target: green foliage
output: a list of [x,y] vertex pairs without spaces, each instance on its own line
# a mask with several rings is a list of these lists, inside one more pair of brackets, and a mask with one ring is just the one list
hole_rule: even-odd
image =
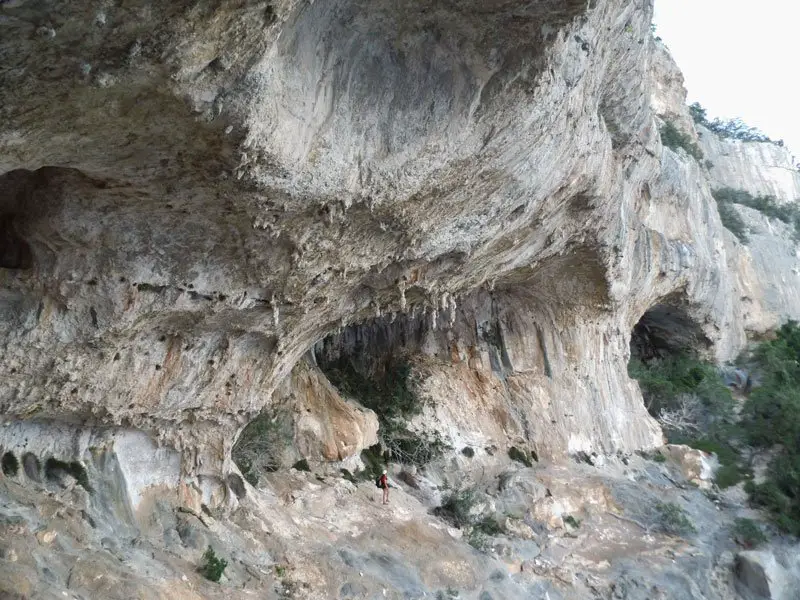
[[351,472],[347,469],[342,468],[341,470],[340,468],[340,473],[343,479],[344,479],[351,483],[356,484],[358,483],[358,481]]
[[379,443],[371,447],[366,448],[360,453],[361,460],[365,467],[363,471],[359,474],[364,480],[372,480],[377,478],[387,466]]
[[681,132],[677,128],[671,121],[667,121],[661,128],[660,132],[662,141],[664,145],[675,151],[681,148],[690,156],[700,161],[703,157],[702,152],[690,135]]
[[342,393],[356,399],[363,405],[375,411],[379,419],[381,439],[392,459],[401,463],[422,466],[441,456],[448,446],[437,433],[412,431],[407,427],[407,422],[422,411],[423,403],[409,386],[411,370],[410,364],[402,362],[388,365],[383,372],[375,376],[364,375],[350,360],[342,359],[324,368],[325,374],[334,386]]
[[473,527],[474,528],[489,536],[494,536],[502,534],[505,532],[505,528],[502,523],[497,520],[494,516],[487,515],[478,521]]
[[707,113],[706,109],[701,106],[697,101],[689,106],[689,111],[691,116],[695,122],[699,124],[704,125],[708,122],[707,117]]
[[741,430],[734,425],[718,428],[716,438],[708,437],[689,437],[675,436],[673,442],[688,445],[693,448],[715,454],[721,464],[715,475],[715,482],[717,486],[724,489],[735,485],[750,476],[749,470],[742,465],[740,453],[730,443],[737,440],[742,434]]
[[307,459],[303,458],[292,465],[292,468],[296,470],[306,472],[310,472],[311,470]]
[[696,529],[693,524],[689,519],[686,513],[681,507],[674,503],[664,503],[658,502],[655,506],[655,510],[658,515],[659,521],[659,526],[662,531],[671,535],[685,535],[691,533],[696,533]]
[[742,410],[742,425],[751,444],[761,448],[775,448],[778,452],[769,466],[767,481],[760,485],[748,485],[752,502],[767,509],[772,513],[775,523],[781,528],[796,535],[800,535],[800,326],[795,322],[788,322],[779,329],[774,340],[764,342],[757,347],[753,356],[761,384],[749,396]]
[[563,516],[563,520],[566,524],[575,529],[579,528],[580,526],[581,520],[577,519],[571,515],[568,515],[564,517]]
[[[683,354],[643,364],[633,357],[629,365],[629,375],[638,380],[648,409],[656,419],[665,411],[674,411],[678,409],[682,398],[689,394],[698,399],[703,411],[695,417],[691,430],[673,430],[664,427],[670,443],[682,444],[717,455],[721,466],[717,472],[715,481],[719,487],[726,488],[739,482],[747,476],[747,471],[742,465],[742,460],[736,446],[743,434],[737,425],[733,399],[729,389],[723,384],[715,366],[692,355]],[[659,452],[647,457],[656,460],[666,460]]]
[[527,467],[533,467],[533,461],[538,459],[535,453],[530,453],[524,449],[520,449],[515,446],[509,447],[508,454],[509,458],[514,461],[522,464]]
[[640,450],[636,452],[636,453],[643,458],[658,463],[663,463],[667,461],[666,457],[662,453],[657,450],[649,451]]
[[720,219],[724,227],[734,234],[737,239],[743,244],[747,244],[749,240],[747,227],[744,221],[731,203],[717,200],[717,206]]
[[701,360],[696,355],[686,353],[644,363],[633,356],[628,366],[628,373],[631,378],[638,380],[649,412],[657,418],[663,409],[671,410],[677,408],[677,403],[682,394],[691,394],[697,397],[703,405],[712,412],[717,420],[732,418],[733,402],[729,389],[722,383],[715,366],[709,362]]
[[468,526],[473,522],[473,517],[470,512],[479,499],[474,489],[467,489],[451,493],[444,501],[441,506],[435,508],[432,513],[456,527],[461,528]]
[[220,579],[228,563],[226,560],[218,558],[211,546],[209,546],[203,555],[204,564],[200,568],[200,573],[207,579],[214,582],[218,582]]
[[9,477],[13,477],[17,475],[19,467],[19,463],[15,455],[10,452],[4,453],[0,462],[3,474]]
[[702,125],[715,133],[720,137],[739,140],[747,142],[762,142],[771,143],[782,147],[784,144],[783,140],[772,140],[765,134],[756,128],[749,126],[739,118],[731,119],[722,119],[716,118],[712,121],[708,120],[706,109],[701,106],[697,101],[688,107],[692,117],[695,122]]
[[[722,205],[738,204],[757,210],[769,218],[777,219],[793,227],[795,232],[795,239],[800,238],[800,207],[794,202],[778,205],[775,198],[771,196],[754,196],[747,191],[728,188],[724,188],[711,192],[721,210],[719,211],[722,218]],[[723,221],[724,226],[731,228]]]
[[479,500],[479,496],[474,489],[465,489],[449,494],[441,505],[433,510],[433,514],[441,518],[459,529],[465,529],[465,538],[469,544],[479,550],[484,550],[489,537],[499,535],[505,532],[505,527],[496,517],[491,515],[477,516],[473,513],[473,509]]
[[736,518],[732,531],[735,541],[746,548],[754,548],[762,544],[766,543],[768,539],[761,529],[753,520],[744,518]]
[[292,434],[292,427],[288,414],[265,411],[248,424],[243,431],[232,451],[232,457],[247,481],[253,486],[257,486],[261,475],[277,471],[282,465],[281,459],[287,447],[291,444]]

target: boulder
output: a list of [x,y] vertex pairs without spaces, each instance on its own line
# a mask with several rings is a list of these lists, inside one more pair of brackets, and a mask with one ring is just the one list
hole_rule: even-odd
[[710,488],[716,471],[719,465],[715,455],[683,445],[667,444],[660,449],[661,454],[679,466],[685,478],[702,489]]
[[737,587],[742,594],[754,599],[779,600],[788,600],[798,598],[794,590],[793,592],[787,572],[778,562],[771,551],[742,551],[736,556],[735,567],[737,582]]

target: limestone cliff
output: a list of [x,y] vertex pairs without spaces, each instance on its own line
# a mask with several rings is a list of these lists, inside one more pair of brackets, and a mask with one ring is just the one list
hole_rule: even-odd
[[[732,144],[702,135],[712,170],[659,145],[658,118],[673,119],[694,136],[678,69],[648,33],[649,3],[492,3],[490,7],[386,4],[364,8],[358,2],[203,5],[101,7],[88,3],[40,10],[22,1],[4,7],[3,164],[3,410],[8,416],[63,419],[140,428],[183,452],[185,472],[226,472],[235,434],[266,405],[302,355],[327,335],[382,318],[418,320],[437,342],[414,350],[456,365],[471,353],[470,367],[502,381],[503,403],[518,407],[517,430],[543,455],[652,446],[660,438],[625,371],[632,328],[647,313],[659,321],[668,305],[688,344],[727,360],[743,346],[745,329],[763,331],[788,314],[796,260],[790,257],[776,270],[770,262],[771,241],[740,249],[721,226],[708,188],[721,182],[791,198],[800,184],[783,150],[762,144]],[[442,364],[451,388],[461,386],[462,374]],[[498,343],[506,360],[499,371],[488,355]]]
[[[662,435],[626,370],[632,344],[695,349],[723,362],[737,355],[751,333],[762,333],[799,313],[800,259],[788,228],[743,207],[753,241],[745,247],[723,227],[711,190],[728,186],[789,201],[800,199],[800,178],[785,150],[772,145],[725,141],[691,122],[679,70],[650,33],[651,0],[329,1],[54,3],[17,0],[0,5],[0,373],[0,408],[8,426],[0,430],[1,451],[27,460],[32,478],[48,458],[82,466],[91,481],[119,478],[103,495],[132,527],[165,489],[200,516],[202,507],[232,511],[251,494],[247,531],[267,521],[289,539],[301,535],[297,519],[274,512],[279,489],[264,497],[241,481],[230,454],[241,430],[265,408],[284,407],[292,414],[292,450],[316,464],[351,460],[376,439],[374,414],[341,397],[318,367],[345,356],[368,369],[391,356],[407,357],[427,406],[416,424],[434,429],[456,450],[467,444],[493,465],[492,450],[518,444],[556,461],[578,452],[612,455],[662,445]],[[706,161],[662,146],[658,128],[667,120],[699,142]],[[324,500],[332,504],[353,491],[336,485]],[[287,479],[287,504],[305,496]],[[309,586],[323,589],[334,575],[322,572]],[[331,508],[308,503],[315,516]],[[440,531],[425,543],[443,544]]]

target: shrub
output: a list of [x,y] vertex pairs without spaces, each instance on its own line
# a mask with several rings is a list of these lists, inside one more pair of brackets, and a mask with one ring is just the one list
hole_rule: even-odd
[[658,524],[661,530],[670,535],[685,535],[691,533],[696,533],[696,529],[687,516],[685,511],[681,507],[674,503],[665,503],[657,502],[655,507],[659,520]]
[[[742,465],[742,460],[736,446],[744,436],[742,429],[737,425],[733,399],[729,389],[723,384],[715,366],[692,355],[679,355],[644,364],[633,357],[629,365],[629,374],[638,380],[649,411],[662,425],[670,443],[682,444],[717,455],[721,465],[715,480],[719,487],[724,488],[734,485],[746,477],[748,472]],[[680,413],[688,396],[696,400],[698,405],[692,411]],[[679,419],[673,416],[679,413],[688,421],[678,428]],[[671,418],[661,419],[666,414]]]
[[375,412],[379,420],[381,441],[392,459],[401,463],[422,466],[441,456],[449,447],[437,432],[419,432],[410,430],[407,425],[408,420],[421,413],[423,406],[421,399],[414,393],[410,386],[411,366],[403,361],[388,365],[381,374],[373,376],[364,375],[349,359],[341,359],[322,368],[333,385],[343,394],[352,397]]
[[657,451],[655,451],[648,453],[642,453],[643,457],[657,463],[665,463],[667,459],[662,453]]
[[720,219],[724,227],[730,231],[741,243],[746,244],[749,242],[747,226],[737,211],[730,203],[717,200],[717,207]]
[[749,142],[761,142],[772,143],[779,146],[784,145],[782,140],[772,140],[765,134],[756,128],[749,126],[742,120],[738,118],[732,119],[722,119],[716,118],[710,122],[707,117],[707,111],[698,103],[696,102],[689,106],[689,111],[692,117],[695,122],[702,125],[716,134],[721,137]]
[[663,410],[675,410],[679,408],[683,395],[690,394],[697,397],[700,403],[710,414],[713,420],[731,420],[733,416],[733,400],[729,390],[721,381],[715,366],[709,362],[701,360],[695,354],[685,353],[645,363],[635,357],[631,358],[628,367],[629,376],[638,381],[650,414],[657,418]]
[[749,484],[747,488],[753,503],[770,511],[776,524],[781,528],[796,535],[800,534],[800,326],[795,322],[788,322],[779,329],[774,340],[764,342],[755,349],[753,360],[758,370],[761,383],[749,396],[742,410],[742,425],[750,443],[757,447],[766,448],[778,447],[777,454],[770,464],[765,482],[760,485]]
[[661,138],[664,145],[675,151],[682,149],[690,156],[700,161],[703,157],[702,151],[692,139],[690,135],[680,132],[677,128],[671,121],[667,121],[660,129]]
[[505,528],[502,523],[497,520],[494,516],[487,515],[478,521],[473,527],[474,528],[489,536],[494,536],[502,534],[505,532]]
[[369,480],[377,478],[386,467],[386,462],[384,459],[380,443],[365,449],[361,452],[360,458],[365,468],[359,475],[364,479]]
[[746,548],[753,548],[767,542],[767,537],[760,528],[753,520],[744,518],[738,518],[734,520],[733,535],[735,541]]
[[207,579],[214,582],[218,582],[220,579],[228,563],[226,560],[218,558],[211,546],[209,546],[203,555],[204,564],[200,568],[200,573]]
[[575,529],[579,528],[580,526],[581,520],[577,519],[571,515],[568,515],[564,517],[563,516],[563,520],[566,524]]
[[291,444],[292,436],[292,427],[289,415],[282,412],[264,411],[246,426],[233,449],[232,456],[245,479],[253,486],[257,486],[261,475],[277,471],[282,465],[283,454]]
[[310,466],[307,459],[303,458],[292,465],[292,468],[296,470],[306,472],[310,472],[311,470]]
[[441,506],[435,508],[432,513],[458,528],[462,528],[470,525],[473,521],[473,517],[470,512],[479,499],[474,489],[466,489],[460,491],[451,493],[444,501]]
[[522,464],[527,467],[532,467],[533,463],[532,458],[535,458],[535,455],[531,455],[525,450],[521,450],[514,446],[509,448],[508,453],[509,458],[514,461]]
[[728,188],[722,188],[711,192],[719,207],[728,204],[739,204],[757,210],[769,218],[777,219],[793,227],[796,239],[800,237],[800,207],[795,203],[787,203],[780,206],[773,196],[754,196],[747,191]]

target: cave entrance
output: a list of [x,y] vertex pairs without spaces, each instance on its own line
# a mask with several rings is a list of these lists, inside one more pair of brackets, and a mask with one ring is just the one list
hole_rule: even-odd
[[422,467],[442,456],[447,446],[436,432],[424,426],[411,426],[411,420],[423,411],[423,402],[418,389],[418,379],[414,369],[416,358],[423,354],[443,358],[448,348],[445,332],[431,330],[424,314],[420,316],[402,314],[391,317],[384,316],[350,326],[321,340],[312,350],[316,364],[337,390],[375,412],[378,418],[380,445],[363,451],[361,457],[370,476],[380,474],[380,466],[390,461]]
[[349,326],[325,338],[316,344],[312,350],[316,363],[331,383],[343,394],[359,401],[362,405],[375,411],[384,426],[404,416],[410,416],[418,412],[419,407],[411,388],[411,358],[420,352],[428,331],[424,319],[402,314],[396,318],[380,317]]
[[666,300],[648,309],[633,328],[630,344],[631,360],[647,364],[651,362],[681,355],[704,355],[711,346],[711,342],[705,335],[701,327],[680,304]]
[[645,406],[650,414],[658,420],[670,440],[674,441],[693,435],[709,425],[708,407],[724,403],[726,390],[720,383],[715,365],[705,358],[712,344],[704,333],[700,324],[690,313],[681,298],[669,297],[648,309],[633,328],[630,343],[630,361],[628,365],[628,376],[638,381]]

